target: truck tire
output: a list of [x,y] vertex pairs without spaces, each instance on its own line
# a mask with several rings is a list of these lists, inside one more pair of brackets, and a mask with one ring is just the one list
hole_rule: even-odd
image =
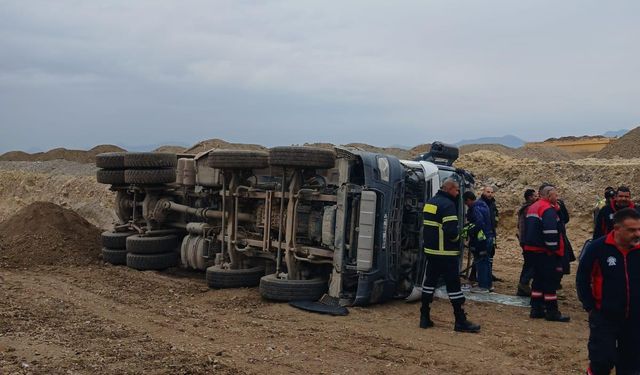
[[129,231],[125,232],[120,232],[106,231],[101,234],[101,238],[102,246],[105,248],[116,250],[126,250],[126,239],[130,236],[136,233],[136,232]]
[[177,165],[177,157],[175,153],[134,152],[130,153],[125,153],[124,158],[124,164],[125,168],[148,168],[152,169],[167,168],[175,168]]
[[109,152],[107,153],[103,153],[96,155],[95,159],[96,163],[96,167],[100,168],[109,169],[124,169],[124,158],[125,152]]
[[228,288],[251,287],[259,286],[261,277],[265,275],[265,270],[264,266],[258,266],[245,269],[224,269],[217,265],[208,267],[206,271],[206,278],[208,286],[215,289]]
[[263,298],[271,300],[288,302],[293,301],[316,301],[320,299],[328,289],[328,281],[318,278],[306,280],[290,280],[277,278],[275,273],[265,276],[260,279],[259,291]]
[[213,168],[222,169],[260,169],[268,167],[269,153],[262,151],[234,150],[214,150],[209,153],[208,160],[208,166]]
[[139,270],[162,270],[167,268],[176,266],[178,263],[178,255],[172,251],[168,253],[158,254],[136,254],[128,253],[126,257],[126,265],[131,268]]
[[126,248],[127,252],[137,254],[157,254],[170,252],[174,252],[178,245],[178,239],[176,235],[153,236],[132,235],[126,238]]
[[104,261],[114,265],[125,265],[127,257],[127,250],[114,249],[104,248],[102,250],[102,256]]
[[98,183],[116,185],[121,185],[125,184],[125,170],[115,170],[99,169],[96,173],[97,181]]
[[128,184],[161,184],[176,182],[176,169],[129,169],[124,171],[124,181]]
[[275,147],[269,150],[269,165],[272,166],[291,167],[314,168],[334,168],[336,155],[332,150],[322,149],[318,148],[289,146],[287,147]]

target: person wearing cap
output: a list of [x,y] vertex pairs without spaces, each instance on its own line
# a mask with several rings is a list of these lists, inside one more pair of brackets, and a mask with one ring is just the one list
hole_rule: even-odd
[[595,227],[597,219],[599,213],[602,208],[609,205],[611,201],[614,197],[616,193],[615,189],[611,186],[607,186],[604,191],[603,197],[599,198],[596,202],[593,209],[593,222]]

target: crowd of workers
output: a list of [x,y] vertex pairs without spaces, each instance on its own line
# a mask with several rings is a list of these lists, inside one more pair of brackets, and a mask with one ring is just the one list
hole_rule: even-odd
[[[609,374],[615,366],[617,374],[640,374],[640,357],[636,354],[640,349],[640,213],[632,201],[629,187],[621,186],[615,189],[608,186],[603,197],[594,210],[594,223],[593,238],[586,243],[582,250],[576,275],[576,286],[578,297],[589,316],[590,335],[588,345],[590,365],[586,373],[592,375]],[[479,199],[472,191],[464,191],[462,199],[467,209],[466,222],[461,232],[457,204],[460,187],[456,179],[450,178],[444,181],[438,193],[425,204],[423,212],[424,249],[426,261],[420,317],[420,328],[431,328],[434,324],[430,317],[430,307],[440,276],[444,279],[449,299],[453,307],[455,319],[454,330],[461,332],[479,332],[481,326],[468,320],[463,307],[465,299],[460,280],[460,242],[467,240],[473,259],[472,275],[478,284],[469,291],[476,293],[489,293],[493,291],[492,282],[496,280],[492,270],[498,215],[493,189],[485,186]],[[517,233],[523,257],[523,265],[517,288],[517,295],[530,297],[530,318],[558,322],[570,322],[570,317],[561,313],[558,306],[557,290],[561,288],[562,277],[570,273],[570,265],[576,258],[566,231],[569,213],[555,186],[545,183],[536,190],[528,189],[524,192],[525,202],[517,212]]]

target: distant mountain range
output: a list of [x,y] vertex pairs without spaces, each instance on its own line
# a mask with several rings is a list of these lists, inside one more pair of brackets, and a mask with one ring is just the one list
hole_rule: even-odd
[[620,137],[629,132],[629,129],[619,129],[621,130],[613,131],[608,131],[603,134],[603,136],[608,137]]
[[460,146],[470,144],[499,144],[513,148],[517,148],[522,146],[527,142],[513,135],[507,135],[500,137],[485,137],[473,139],[466,139],[455,143],[456,146]]

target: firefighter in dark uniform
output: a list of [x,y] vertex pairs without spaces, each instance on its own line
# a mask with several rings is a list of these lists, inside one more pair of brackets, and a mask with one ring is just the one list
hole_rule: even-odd
[[532,266],[534,274],[531,290],[531,318],[544,318],[550,321],[568,322],[570,318],[561,314],[559,310],[556,292],[559,278],[563,270],[562,265],[565,244],[560,221],[557,211],[557,192],[554,186],[544,186],[540,191],[540,199],[534,203],[528,208],[525,223],[525,235],[523,251],[528,262]]
[[459,193],[459,184],[454,178],[446,178],[441,188],[424,206],[423,213],[423,224],[424,250],[426,258],[426,265],[422,296],[422,301],[420,323],[420,328],[428,328],[434,325],[430,317],[430,305],[432,301],[439,277],[444,277],[449,298],[454,310],[455,320],[454,330],[461,332],[476,332],[480,331],[480,326],[467,320],[463,307],[465,300],[461,287],[459,275],[459,249],[460,239],[458,227],[457,197]]
[[589,321],[590,335],[588,343],[590,365],[587,373],[591,375],[609,374],[614,366],[618,375],[640,374],[640,215],[634,208],[625,208],[617,211],[613,216],[614,228],[610,233],[593,241],[585,248],[577,270],[576,285],[578,296],[585,310],[589,312]]

